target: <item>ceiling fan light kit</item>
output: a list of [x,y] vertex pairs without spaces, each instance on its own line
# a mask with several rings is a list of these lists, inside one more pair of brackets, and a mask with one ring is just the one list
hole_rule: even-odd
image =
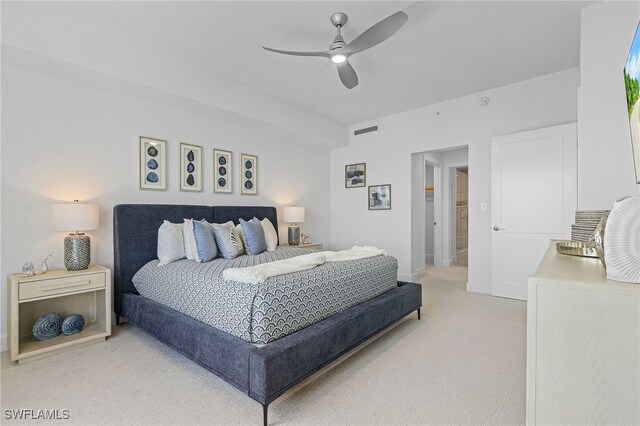
[[339,64],[345,62],[347,59],[346,55],[340,54],[336,54],[330,57],[333,63]]
[[346,24],[348,17],[345,13],[339,12],[333,14],[330,18],[331,23],[337,28],[337,34],[327,51],[311,52],[287,51],[270,48],[263,46],[264,49],[272,52],[297,56],[315,56],[328,58],[337,65],[338,74],[344,86],[350,89],[358,85],[358,78],[355,71],[348,61],[348,57],[356,53],[366,50],[383,42],[397,32],[408,20],[406,13],[399,11],[384,19],[371,27],[362,33],[352,41],[347,44],[341,35],[341,28]]

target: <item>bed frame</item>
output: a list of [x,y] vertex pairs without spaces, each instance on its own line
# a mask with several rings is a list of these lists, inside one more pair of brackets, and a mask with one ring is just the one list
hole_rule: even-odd
[[421,286],[415,283],[398,282],[398,287],[294,333],[263,346],[256,346],[139,295],[131,281],[135,273],[147,262],[157,258],[157,231],[164,219],[179,224],[185,218],[204,219],[210,222],[222,223],[231,220],[237,224],[240,218],[249,220],[255,216],[259,219],[268,218],[278,230],[277,212],[273,207],[218,206],[143,204],[123,204],[114,207],[114,302],[117,325],[121,317],[146,331],[200,365],[247,394],[263,406],[263,423],[267,425],[269,404],[295,385],[415,310],[419,320],[422,303]]

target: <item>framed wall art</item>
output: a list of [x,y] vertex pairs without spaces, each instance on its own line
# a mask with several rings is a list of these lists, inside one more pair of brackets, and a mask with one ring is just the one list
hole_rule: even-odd
[[388,184],[381,185],[369,186],[368,196],[369,210],[391,210],[391,186],[392,185]]
[[166,176],[167,172],[166,165],[166,151],[167,141],[156,139],[141,136],[139,139],[139,189],[163,190],[167,190],[166,181]]
[[180,143],[180,191],[202,191],[202,147],[183,143]]
[[241,154],[241,194],[248,195],[257,195],[258,181],[258,167],[257,163],[258,161],[257,156],[246,154]]
[[213,153],[214,175],[213,187],[215,193],[232,193],[232,154],[230,151],[214,149]]
[[345,165],[345,188],[366,187],[366,163],[358,163],[358,164]]

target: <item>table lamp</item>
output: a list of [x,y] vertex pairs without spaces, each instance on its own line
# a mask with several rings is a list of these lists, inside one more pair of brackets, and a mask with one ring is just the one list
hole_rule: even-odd
[[305,218],[305,207],[290,206],[292,207],[284,207],[283,211],[284,219],[284,223],[290,223],[288,230],[288,245],[300,245],[300,229],[298,224],[304,222]]
[[65,238],[64,243],[64,263],[67,270],[72,271],[87,269],[90,263],[90,238],[80,231],[97,230],[99,223],[99,208],[97,204],[82,204],[75,200],[74,203],[60,204],[54,204],[53,209],[53,219],[54,229],[60,231],[75,231]]

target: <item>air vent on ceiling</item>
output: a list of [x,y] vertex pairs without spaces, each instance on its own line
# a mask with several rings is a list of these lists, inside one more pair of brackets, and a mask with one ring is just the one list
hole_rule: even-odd
[[354,135],[359,135],[371,132],[378,131],[378,126],[376,125],[377,126],[373,126],[357,130],[354,131]]

